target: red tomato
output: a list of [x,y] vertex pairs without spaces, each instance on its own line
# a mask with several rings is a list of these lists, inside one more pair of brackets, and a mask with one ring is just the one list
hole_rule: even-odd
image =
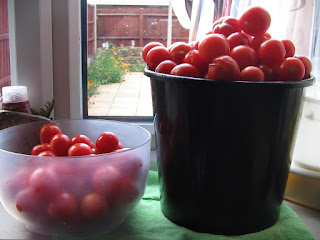
[[108,153],[113,151],[116,150],[119,144],[119,140],[117,136],[112,132],[105,132],[101,134],[96,141],[96,146],[97,150],[101,153]]
[[251,7],[243,13],[243,14],[239,19],[239,23],[243,31],[252,36],[263,35],[268,29],[271,23],[271,19],[270,15],[267,10],[264,9],[258,6],[255,6]]
[[41,152],[37,155],[40,156],[49,156],[53,157],[57,155],[53,152],[54,151],[48,150],[46,151]]
[[198,70],[194,65],[187,63],[181,63],[173,68],[170,73],[172,75],[183,76],[188,77],[192,77],[196,78],[200,77],[199,71]]
[[80,134],[79,135],[75,135],[75,136],[71,138],[70,145],[73,145],[77,143],[84,143],[90,146],[92,146],[92,142],[89,137],[85,136],[87,135]]
[[37,155],[42,152],[45,151],[49,150],[49,151],[51,150],[50,145],[49,143],[44,143],[36,145],[32,148],[31,155]]
[[240,71],[246,67],[248,66],[252,66],[256,65],[258,60],[256,52],[250,47],[246,45],[242,45],[234,47],[232,50],[231,50],[229,55],[238,63],[240,70]]
[[72,217],[76,215],[78,208],[78,204],[76,199],[74,195],[66,192],[62,192],[55,196],[49,201],[48,210],[49,215],[53,217],[54,218],[63,218],[63,219]]
[[108,209],[108,208],[107,204],[105,200],[100,194],[96,193],[89,193],[82,198],[80,206],[81,211],[82,215],[88,218],[93,220],[100,219],[105,215]]
[[123,175],[134,181],[136,181],[140,175],[141,172],[143,168],[143,163],[142,159],[138,156],[134,154],[130,153],[121,153],[123,154],[119,157],[122,159],[116,159],[115,164],[115,168],[120,171]]
[[310,59],[304,56],[303,56],[296,57],[302,61],[305,67],[305,74],[303,78],[304,79],[310,78],[311,74],[310,76],[312,69],[312,64],[310,60],[308,60]]
[[270,33],[266,32],[265,34],[264,32],[264,36],[268,38],[269,39],[271,39],[271,37]]
[[241,32],[241,27],[239,23],[238,19],[228,16],[227,16],[223,19],[223,23],[226,23],[232,26],[234,30],[234,32]]
[[215,33],[219,33],[222,34],[226,37],[227,37],[233,33],[236,32],[236,31],[233,26],[225,22],[221,22],[223,23],[219,24],[219,30]]
[[207,60],[200,56],[199,51],[197,50],[190,50],[186,55],[183,61],[184,63],[188,63],[195,66],[197,68],[200,75],[200,76],[204,76],[207,73],[208,69],[209,62]]
[[167,74],[170,74],[171,71],[177,64],[171,60],[165,60],[163,61],[156,67],[155,72]]
[[26,188],[28,186],[29,182],[30,175],[32,174],[33,170],[29,168],[23,168],[15,173],[6,180],[5,183],[10,194],[13,195],[14,195],[21,190]]
[[263,35],[260,35],[255,37],[251,40],[250,45],[250,47],[254,49],[258,55],[259,51],[260,45],[265,41],[269,39],[267,37]]
[[300,59],[291,57],[289,57],[284,60],[278,68],[277,70],[277,74],[280,81],[298,81],[302,80],[305,74],[305,67],[303,63]]
[[147,43],[144,47],[142,51],[142,56],[144,61],[146,62],[146,58],[147,54],[151,48],[155,47],[156,46],[161,46],[165,47],[164,46],[162,43],[158,42],[150,42],[148,43]]
[[213,28],[213,32],[222,34],[227,37],[231,34],[235,32],[240,32],[241,30],[241,28],[237,19],[227,16],[222,18],[221,18],[214,23]]
[[208,34],[210,35],[206,35],[199,40],[199,44],[198,49],[200,56],[210,62],[215,58],[220,56],[229,54],[230,48],[227,38],[224,35],[220,34]]
[[58,156],[68,156],[68,150],[70,146],[70,140],[68,136],[64,134],[60,133],[53,136],[50,142],[50,147],[53,152]]
[[264,64],[259,64],[258,66],[264,73],[264,81],[276,81],[276,77],[273,69],[270,67]]
[[232,57],[225,55],[227,56],[223,56],[215,58],[209,66],[208,73],[208,77],[209,79],[218,80],[224,80],[235,81],[239,79],[240,75],[240,69],[238,64]]
[[253,66],[249,66],[245,68],[240,72],[240,80],[245,81],[253,81],[260,82],[264,81],[264,73],[260,68]]
[[61,129],[56,125],[52,123],[48,123],[41,126],[40,131],[40,143],[50,143],[51,138],[55,135],[59,133],[61,133]]
[[81,156],[93,154],[92,149],[88,144],[82,143],[76,143],[72,145],[71,146],[68,151],[68,156]]
[[56,161],[51,161],[49,165],[47,167],[49,170],[54,172],[58,177],[60,181],[61,188],[63,191],[67,191],[70,192],[75,189],[74,179],[76,178],[75,174],[76,174],[75,168],[70,162],[62,160],[54,160]]
[[240,32],[236,32],[232,34],[227,37],[230,47],[230,49],[232,49],[237,46],[242,45],[249,45],[250,43],[249,39],[248,38],[244,33]]
[[28,222],[33,221],[39,222],[43,216],[44,218],[45,216],[45,202],[47,201],[44,201],[36,195],[34,193],[33,189],[29,188],[26,188],[26,189],[19,191],[15,197],[15,204],[16,208],[19,213],[19,217],[25,217]]
[[259,50],[259,57],[262,62],[263,63],[271,67],[275,67],[282,63],[285,58],[286,51],[284,46],[282,42],[278,40],[272,39],[268,39],[261,44]]
[[133,182],[118,171],[118,170],[111,166],[103,166],[105,167],[98,168],[93,175],[93,185],[95,190],[103,196],[105,196],[109,205],[112,206],[122,205],[129,202],[138,195],[139,191]]
[[46,198],[46,199],[51,197],[58,193],[60,190],[60,180],[57,175],[57,174],[52,171],[51,169],[43,167],[39,167],[32,173],[29,179],[29,183],[30,187],[34,190],[35,195],[36,195],[42,198]]
[[288,57],[293,57],[295,53],[295,46],[292,41],[288,40],[283,40],[280,42],[282,42],[284,46],[286,51],[286,56],[285,54],[286,59]]
[[197,50],[198,49],[198,45],[199,41],[197,40],[198,41],[193,41],[188,43],[191,47],[193,50]]
[[116,149],[120,149],[124,148],[124,145],[123,144],[119,142],[118,148]]
[[179,42],[175,44],[174,45],[174,46],[170,48],[169,53],[170,51],[171,59],[171,60],[178,64],[182,63],[185,56],[188,52],[192,49],[190,45],[184,42]]
[[146,62],[149,69],[149,70],[154,71],[158,64],[165,60],[170,60],[171,56],[169,51],[166,47],[162,46],[156,46],[152,48],[151,48],[148,53],[146,57]]

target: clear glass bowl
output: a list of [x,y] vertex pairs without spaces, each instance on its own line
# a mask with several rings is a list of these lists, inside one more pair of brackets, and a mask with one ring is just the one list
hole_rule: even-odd
[[39,129],[46,122],[38,122],[28,123],[8,128],[0,131],[0,200],[5,209],[16,219],[21,222],[31,231],[39,234],[55,236],[76,236],[110,232],[122,223],[130,212],[139,202],[143,196],[146,185],[149,168],[151,139],[150,133],[141,127],[131,124],[116,121],[98,120],[59,120],[55,122],[70,138],[78,134],[84,134],[94,142],[102,132],[109,131],[114,132],[125,147],[130,149],[117,152],[90,156],[70,157],[41,157],[29,155],[33,146],[39,143]]

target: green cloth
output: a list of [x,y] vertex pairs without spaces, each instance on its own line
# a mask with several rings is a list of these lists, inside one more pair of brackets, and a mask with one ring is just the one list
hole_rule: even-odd
[[149,174],[147,186],[143,198],[137,207],[132,211],[124,222],[115,230],[111,233],[97,236],[65,238],[59,237],[53,238],[56,240],[109,240],[172,240],[221,240],[270,240],[274,239],[279,240],[309,240],[314,238],[298,216],[296,214],[289,206],[283,203],[281,207],[280,217],[276,224],[271,227],[260,232],[237,236],[226,236],[195,232],[183,227],[181,227],[173,223],[164,216],[161,211],[160,206],[159,189],[157,171],[150,171]]

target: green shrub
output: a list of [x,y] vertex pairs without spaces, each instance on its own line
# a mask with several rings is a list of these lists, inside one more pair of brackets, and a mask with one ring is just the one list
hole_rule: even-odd
[[110,44],[108,49],[102,49],[96,56],[93,60],[88,70],[88,96],[90,97],[93,95],[98,93],[97,89],[100,85],[120,82],[125,74],[129,72],[129,68],[128,68],[130,64],[124,62],[124,58],[119,54],[119,51],[114,44]]

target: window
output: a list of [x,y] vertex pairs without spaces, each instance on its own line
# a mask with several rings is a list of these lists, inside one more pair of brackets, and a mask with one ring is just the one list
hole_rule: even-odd
[[[177,41],[188,41],[189,31],[181,26],[176,16],[172,11],[172,7],[169,1],[113,1],[107,0],[101,1],[89,0],[83,2],[83,6],[87,11],[86,15],[83,11],[82,19],[87,16],[87,26],[82,26],[82,31],[87,30],[87,33],[83,32],[83,37],[87,39],[87,72],[87,82],[83,82],[84,87],[88,90],[84,90],[84,118],[94,118],[98,117],[110,119],[119,119],[129,121],[152,121],[152,102],[150,82],[149,78],[143,75],[143,70],[146,65],[142,58],[142,50],[145,44],[151,41],[157,41],[167,45]],[[88,2],[86,7],[84,2]]]

